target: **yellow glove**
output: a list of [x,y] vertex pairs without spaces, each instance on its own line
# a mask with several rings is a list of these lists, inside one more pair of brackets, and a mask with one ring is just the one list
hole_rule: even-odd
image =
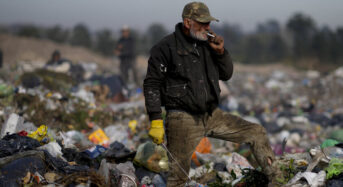
[[163,125],[163,120],[153,120],[151,123],[151,127],[148,134],[152,138],[153,142],[159,145],[159,144],[163,143],[164,137],[164,133],[165,133]]

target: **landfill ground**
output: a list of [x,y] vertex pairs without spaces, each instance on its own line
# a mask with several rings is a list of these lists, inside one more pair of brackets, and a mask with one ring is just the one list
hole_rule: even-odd
[[[149,121],[144,106],[144,97],[140,86],[131,82],[123,84],[115,70],[106,72],[99,62],[66,62],[59,65],[47,66],[41,63],[23,62],[4,67],[0,72],[0,119],[1,123],[0,158],[0,186],[109,186],[132,187],[136,186],[159,187],[165,186],[168,173],[168,154],[164,147],[152,143],[148,136]],[[232,79],[227,82],[221,82],[221,95],[220,108],[245,119],[262,125],[266,128],[271,145],[277,157],[277,164],[284,176],[278,180],[280,186],[325,186],[334,187],[343,186],[343,66],[325,74],[315,71],[301,71],[278,65],[265,65],[257,67],[235,65],[235,71]],[[188,174],[191,179],[187,185],[194,186],[228,187],[233,186],[267,186],[268,180],[257,165],[248,145],[244,144],[239,145],[215,139],[203,138],[192,157],[192,168]],[[139,57],[137,66],[143,71],[139,75],[143,81],[147,58]]]

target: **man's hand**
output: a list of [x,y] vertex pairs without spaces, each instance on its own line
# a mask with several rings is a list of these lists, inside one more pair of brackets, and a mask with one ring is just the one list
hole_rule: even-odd
[[164,139],[164,135],[165,133],[163,125],[163,120],[154,120],[151,122],[151,126],[148,135],[152,138],[153,142],[159,145],[159,144],[163,143]]
[[117,57],[118,56],[120,55],[120,51],[116,49],[115,51],[114,49],[114,53]]
[[122,51],[123,45],[121,44],[119,44],[114,51],[114,53],[117,57],[118,56],[121,54],[121,49]]
[[213,48],[216,53],[222,55],[220,54],[224,54],[224,40],[222,36],[217,35],[213,32],[211,32],[209,33],[215,37],[212,37],[208,36],[209,45]]

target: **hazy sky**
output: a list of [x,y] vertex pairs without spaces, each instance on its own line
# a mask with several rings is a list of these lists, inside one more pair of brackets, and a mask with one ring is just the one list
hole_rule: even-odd
[[[191,1],[173,0],[73,0],[0,0],[0,24],[21,23],[32,23],[47,26],[52,26],[58,24],[71,28],[77,23],[84,23],[93,30],[97,30],[103,28],[108,28],[116,30],[125,24],[140,30],[144,30],[153,22],[163,23],[169,30],[173,29],[175,24],[181,20],[181,15],[184,5]],[[312,17],[319,26],[327,25],[334,29],[338,26],[343,26],[343,0],[210,0],[204,1],[209,7],[212,15],[222,21],[214,24],[220,24],[224,22],[239,24],[244,31],[250,31],[254,29],[257,23],[264,22],[269,19],[275,19],[284,24],[287,19],[296,12],[301,12]]]

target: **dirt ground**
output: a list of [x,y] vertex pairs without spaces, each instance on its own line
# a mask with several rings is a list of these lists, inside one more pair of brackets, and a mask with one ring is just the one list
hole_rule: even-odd
[[[0,34],[0,47],[3,51],[4,57],[4,65],[6,66],[12,65],[18,63],[34,63],[45,64],[48,60],[54,50],[59,50],[61,53],[63,58],[69,59],[74,63],[91,62],[95,62],[100,68],[114,73],[118,73],[118,69],[119,62],[117,58],[113,57],[114,58],[105,57],[101,56],[101,55],[82,47],[77,47],[66,44],[60,44],[47,40],[14,36],[5,34]],[[245,65],[237,63],[234,63],[235,72],[252,72],[265,74],[266,73],[270,73],[275,70],[282,70],[288,73],[296,73],[296,69],[279,64],[257,65]],[[146,71],[148,58],[147,56],[141,56],[143,55],[137,57],[136,61],[137,63],[137,67],[140,72],[140,77],[144,77]]]
[[77,47],[65,44],[59,44],[48,40],[44,40],[32,38],[21,37],[10,35],[4,34],[0,34],[0,47],[3,51],[4,61],[4,66],[22,62],[35,63],[46,63],[51,56],[54,50],[59,50],[64,58],[68,59],[75,63],[86,62],[93,62],[97,63],[100,67],[117,69],[118,64],[118,60],[113,58],[108,58],[101,56],[101,55],[82,47]]

